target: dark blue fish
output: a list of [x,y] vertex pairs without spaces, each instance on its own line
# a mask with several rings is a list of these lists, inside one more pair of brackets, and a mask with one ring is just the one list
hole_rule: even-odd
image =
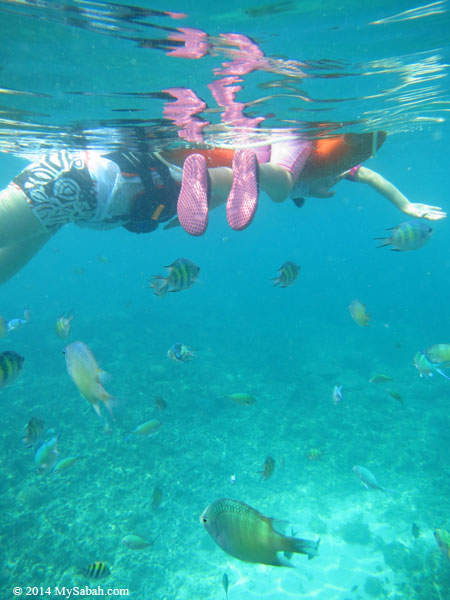
[[182,344],[180,343],[175,343],[172,347],[172,349],[174,356],[177,360],[181,360],[182,358]]
[[196,358],[195,351],[188,346],[180,343],[176,343],[168,350],[167,354],[168,358],[177,362],[187,362]]

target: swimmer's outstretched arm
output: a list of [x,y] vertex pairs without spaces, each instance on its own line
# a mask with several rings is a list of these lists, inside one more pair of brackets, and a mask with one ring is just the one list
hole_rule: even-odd
[[[439,220],[444,218],[448,215],[440,207],[418,203],[412,203],[391,183],[382,176],[374,171],[365,167],[360,166],[353,175],[354,181],[367,184],[390,201],[402,212],[413,217],[424,218],[430,220]],[[342,178],[349,174],[349,170],[339,177]]]

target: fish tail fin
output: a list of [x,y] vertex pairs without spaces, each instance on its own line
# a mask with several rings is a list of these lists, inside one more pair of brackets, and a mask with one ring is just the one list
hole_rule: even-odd
[[100,404],[97,402],[93,402],[92,405],[97,415],[101,418],[103,418],[101,413]]
[[97,371],[97,377],[99,382],[103,385],[107,384],[112,379],[111,375],[107,372],[99,368]]
[[272,280],[274,283],[273,282],[272,287],[274,287],[280,284],[281,282],[280,278],[278,277],[274,278],[272,278]]
[[306,539],[291,537],[286,537],[286,542],[285,546],[284,551],[289,553],[289,552],[302,554],[306,554],[309,560],[315,557],[318,553],[320,538],[315,541]]
[[153,289],[155,295],[162,297],[168,292],[169,284],[168,277],[164,277],[160,275],[157,275],[152,278],[152,280],[148,280],[149,287]]
[[380,248],[385,247],[391,244],[391,242],[389,238],[383,237],[377,237],[372,239],[377,240],[382,240],[380,241],[389,240],[384,243],[376,246],[376,248]]
[[101,400],[107,409],[110,414],[112,420],[114,421],[115,419],[112,408],[112,403],[116,403],[116,399],[105,391],[102,395]]
[[442,376],[447,379],[450,379],[450,377],[442,370],[442,366],[441,368],[435,368],[436,372]]

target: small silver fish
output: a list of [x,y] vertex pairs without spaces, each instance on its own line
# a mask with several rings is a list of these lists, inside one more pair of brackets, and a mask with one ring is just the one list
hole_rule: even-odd
[[53,436],[49,441],[43,443],[37,450],[34,457],[34,462],[36,469],[39,474],[44,475],[48,473],[54,466],[58,459],[59,452],[57,447],[57,443],[58,439],[57,436]]
[[382,486],[378,483],[374,475],[366,468],[362,466],[356,465],[353,468],[353,470],[358,477],[366,488],[367,489],[371,488],[380,490],[386,493],[395,493],[394,490],[389,489]]
[[28,321],[24,319],[16,318],[8,321],[7,326],[7,331],[9,332],[19,328],[22,327],[28,323]]
[[343,399],[342,390],[342,386],[335,385],[333,389],[332,395],[333,401],[335,405],[339,404]]
[[151,546],[154,542],[140,536],[131,534],[125,536],[122,539],[122,543],[131,549],[136,550],[141,550]]
[[222,578],[222,584],[225,592],[225,596],[227,600],[228,598],[228,593],[229,581],[228,576],[226,572],[224,572]]
[[60,473],[72,467],[81,457],[82,456],[75,456],[71,457],[68,457],[57,462],[54,467],[53,470],[54,473]]

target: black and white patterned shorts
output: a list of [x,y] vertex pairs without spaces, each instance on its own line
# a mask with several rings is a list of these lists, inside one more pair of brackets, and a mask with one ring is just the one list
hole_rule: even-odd
[[96,189],[82,152],[61,151],[46,156],[38,163],[34,163],[25,168],[13,181],[26,194],[28,202],[34,213],[48,232],[54,233],[65,224],[72,222],[77,223],[90,221],[96,213],[97,201]]

